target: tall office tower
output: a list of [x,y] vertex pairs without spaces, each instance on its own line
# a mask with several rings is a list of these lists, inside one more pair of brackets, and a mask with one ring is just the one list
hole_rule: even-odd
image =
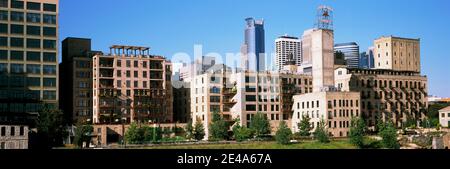
[[334,48],[335,52],[339,51],[343,53],[344,55],[345,64],[350,68],[358,68],[359,66],[359,47],[357,43],[353,42],[348,42],[350,43],[343,43],[335,44]]
[[302,61],[301,50],[301,40],[299,40],[299,38],[285,35],[280,37],[275,40],[276,54],[276,58],[275,62],[277,69],[278,70],[282,70],[283,66],[287,65],[286,63],[287,61],[293,59],[288,57],[292,56],[295,61],[296,66],[300,66]]
[[171,78],[172,72],[171,63],[162,56],[149,55],[149,47],[123,46],[115,45],[110,47],[111,55],[95,55],[93,58],[93,122],[96,124],[116,124],[136,122],[141,124],[154,123],[165,123],[173,121],[173,103]]
[[258,72],[265,71],[265,39],[264,20],[255,20],[252,18],[247,18],[246,21],[245,37],[245,41],[241,49],[243,55],[243,59],[241,63],[244,70],[254,71]]
[[401,71],[405,71],[420,72],[421,68],[420,55],[420,39],[415,39],[403,38],[390,36],[388,37],[382,37],[374,41],[375,69],[385,69]]
[[43,103],[51,107],[57,107],[58,103],[58,8],[58,0],[32,0],[18,1],[0,0],[0,121],[16,122],[19,121],[26,121],[30,115],[36,115],[42,108]]
[[92,120],[92,57],[96,54],[101,54],[101,52],[91,51],[91,39],[77,38],[69,37],[62,41],[62,61],[60,64],[60,75],[59,73],[60,84],[59,89],[64,92],[60,93],[60,108],[64,111],[67,121],[75,124],[78,122],[86,122]]
[[373,51],[374,49],[373,47],[369,47],[367,51],[360,54],[360,61],[359,68],[364,69],[370,69],[374,68],[374,55]]

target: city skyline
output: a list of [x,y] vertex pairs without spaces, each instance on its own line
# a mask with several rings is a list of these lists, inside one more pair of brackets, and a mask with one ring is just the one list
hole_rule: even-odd
[[[224,1],[211,2],[199,0],[188,2],[157,1],[145,2],[136,0],[128,1],[128,3],[105,3],[101,1],[89,2],[88,7],[81,2],[63,1],[61,7],[60,39],[67,37],[87,37],[93,39],[93,49],[105,51],[111,44],[128,44],[150,46],[153,53],[165,56],[170,59],[176,52],[185,52],[193,56],[193,45],[198,44],[203,45],[203,53],[216,52],[222,54],[230,52],[235,53],[239,52],[243,40],[242,31],[246,26],[241,21],[248,17],[261,18],[265,20],[266,38],[266,53],[272,53],[275,49],[274,40],[279,36],[285,34],[300,37],[303,31],[314,26],[315,15],[317,6],[324,4],[332,6],[335,10],[334,25],[337,43],[349,41],[356,41],[363,50],[372,45],[374,40],[382,36],[387,36],[391,35],[403,37],[420,38],[422,51],[422,73],[429,77],[430,89],[430,95],[437,95],[443,97],[450,97],[450,91],[446,85],[450,80],[445,78],[450,71],[445,69],[450,60],[445,54],[445,45],[448,39],[449,32],[443,31],[448,23],[442,22],[435,22],[428,18],[449,16],[450,12],[444,10],[444,6],[450,2],[437,0],[432,3],[422,3],[418,1],[408,1],[408,9],[402,6],[406,1],[378,1],[375,5],[368,2],[340,1],[318,1],[314,2],[306,1],[282,1],[283,3],[272,1],[263,1],[255,4],[255,1],[241,1],[239,6],[229,4]],[[136,8],[126,13],[112,13],[111,10],[121,8]],[[81,8],[87,10],[94,10],[94,13],[78,13]],[[248,4],[254,4],[258,9],[247,9]],[[430,25],[443,29],[430,31]],[[425,13],[412,13],[413,10],[425,11]],[[386,18],[385,23],[380,24],[380,18]],[[375,9],[380,10],[377,14],[370,11]],[[169,12],[171,11],[186,11],[184,12]],[[286,2],[292,5],[285,6]],[[141,34],[145,36],[136,36]]]

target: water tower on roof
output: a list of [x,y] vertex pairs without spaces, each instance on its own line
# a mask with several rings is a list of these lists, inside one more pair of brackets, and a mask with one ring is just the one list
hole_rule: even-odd
[[333,10],[331,7],[322,5],[323,6],[319,6],[317,10],[317,20],[315,26],[315,28],[320,29],[333,30]]

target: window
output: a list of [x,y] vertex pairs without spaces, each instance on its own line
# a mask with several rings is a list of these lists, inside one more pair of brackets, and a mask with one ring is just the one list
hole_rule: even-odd
[[247,76],[245,78],[245,82],[248,83],[255,83],[256,82],[256,78],[255,77],[251,77]]
[[28,77],[27,80],[27,86],[30,87],[40,87],[41,85],[41,83],[40,78],[34,77]]
[[134,77],[138,77],[138,71],[134,71]]
[[23,34],[24,32],[24,26],[22,25],[15,25],[13,24],[9,27],[11,27],[11,34]]
[[41,48],[41,43],[39,39],[27,39],[27,47],[30,48]]
[[246,105],[246,111],[256,111],[256,105]]
[[8,64],[6,63],[0,63],[0,73],[5,72],[7,72],[8,68]]
[[147,71],[143,71],[143,78],[147,78]]
[[11,8],[22,9],[24,9],[24,2],[23,1],[13,0],[11,3]]
[[126,83],[126,87],[129,88],[131,87],[131,81],[127,80]]
[[44,87],[56,87],[56,78],[45,78],[44,77],[43,82]]
[[246,95],[246,101],[251,101],[252,102],[256,101],[256,96],[254,95]]
[[131,72],[130,71],[126,71],[126,77],[130,77],[131,76]]
[[41,32],[41,30],[39,26],[27,26],[27,35],[31,35],[40,36]]
[[40,74],[41,72],[41,66],[37,64],[28,64],[27,67],[27,73],[34,74]]
[[0,13],[0,20],[7,21],[8,19],[8,11],[5,11],[1,10]]
[[43,22],[47,24],[51,24],[55,25],[56,23],[56,15],[49,15],[45,14],[43,16],[44,18]]
[[24,51],[10,51],[10,59],[13,60],[23,60],[24,53],[22,52]]
[[214,93],[219,94],[220,93],[220,89],[216,87],[212,87],[210,90],[210,93]]
[[128,60],[126,62],[126,67],[131,67],[131,62],[132,61]]
[[8,52],[5,50],[0,50],[0,60],[7,60],[8,58],[8,54],[7,56]]
[[147,88],[147,81],[143,81],[143,88]]
[[8,32],[8,25],[6,24],[0,24],[0,33],[7,34]]
[[11,65],[10,72],[13,73],[24,73],[23,66],[24,68],[23,64],[11,64],[10,67]]
[[22,47],[24,46],[24,42],[23,38],[11,38],[10,41],[10,46],[13,47]]
[[56,4],[50,4],[44,3],[43,5],[44,11],[55,12],[56,12],[57,9]]
[[45,75],[56,75],[56,66],[54,65],[44,65],[43,67],[43,71]]
[[27,61],[40,61],[41,59],[40,52],[27,52]]
[[8,2],[8,0],[0,0],[0,7],[8,8],[9,7]]
[[56,91],[43,91],[43,99],[46,100],[56,100]]
[[11,136],[15,136],[15,127],[10,127],[10,134]]
[[27,9],[30,10],[41,10],[41,4],[36,2],[27,2]]
[[24,135],[24,128],[25,127],[21,126],[19,131],[19,135],[22,136]]
[[9,46],[8,45],[8,38],[6,37],[0,37],[0,46],[5,47]]
[[1,127],[1,136],[5,136],[6,134],[6,127]]
[[56,62],[56,53],[52,53],[44,52],[43,57],[43,61],[46,62]]
[[43,40],[44,49],[56,49],[56,41],[54,40]]
[[37,13],[27,13],[27,22],[36,23],[40,23],[41,21],[41,15]]
[[56,28],[52,27],[44,27],[43,30],[43,35],[46,36],[52,37],[56,37]]
[[213,103],[220,103],[220,96],[210,96],[210,102]]
[[134,61],[134,67],[138,67],[138,61]]
[[145,61],[143,61],[143,67],[146,68],[147,68],[147,62]]
[[117,67],[121,67],[121,60],[117,60],[117,64],[116,62],[117,66]]

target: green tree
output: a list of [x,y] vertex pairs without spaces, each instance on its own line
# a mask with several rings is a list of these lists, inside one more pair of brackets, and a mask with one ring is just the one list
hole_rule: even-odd
[[211,124],[209,129],[210,133],[210,138],[213,140],[223,140],[227,139],[228,135],[228,127],[227,123],[226,123],[218,112],[213,112],[213,115]]
[[363,143],[365,133],[366,125],[363,119],[359,118],[354,118],[356,119],[352,119],[352,125],[350,129],[350,142],[356,146],[360,148],[363,148],[364,144],[364,141]]
[[125,139],[127,143],[134,144],[138,144],[142,143],[143,139],[143,135],[141,131],[138,127],[136,123],[132,123],[125,134]]
[[288,127],[285,122],[286,121],[281,121],[279,125],[279,127],[276,133],[276,141],[280,144],[285,145],[290,143],[290,140],[292,136],[292,132]]
[[253,130],[256,137],[259,138],[265,135],[270,134],[271,130],[269,122],[266,115],[259,112],[253,116],[250,123],[250,129],[252,129]]
[[39,114],[36,123],[38,142],[38,148],[50,148],[60,146],[62,146],[64,137],[67,137],[68,133],[65,127],[63,113],[61,110],[53,108],[48,105],[44,105],[42,110]]
[[311,131],[313,128],[311,126],[310,121],[311,119],[307,116],[302,116],[302,119],[299,124],[298,122],[299,133],[297,133],[301,136],[302,136],[306,137],[311,135]]
[[379,135],[382,137],[382,141],[383,145],[385,148],[394,149],[399,149],[400,147],[399,143],[397,141],[397,130],[392,122],[388,122],[386,123],[385,123],[382,129],[382,130],[379,131]]
[[203,139],[205,135],[205,131],[203,123],[199,120],[197,120],[194,127],[193,131],[193,135],[194,139],[198,140],[202,140]]
[[186,126],[185,128],[186,132],[185,134],[187,134],[184,136],[188,139],[192,139],[193,137],[193,131],[194,131],[193,127],[192,120],[189,120],[189,121]]
[[240,126],[240,122],[239,119],[236,119],[235,122],[235,126],[234,124],[232,131],[233,129],[233,134],[236,141],[241,142],[252,138],[253,136],[253,131],[250,129],[244,126]]
[[91,136],[89,135],[93,132],[93,128],[92,125],[85,125],[80,123],[78,124],[77,125],[75,131],[75,135],[73,144],[78,147],[81,148],[82,148],[84,142],[88,144],[85,146],[89,147],[89,144],[91,140]]
[[163,133],[160,127],[153,127],[145,126],[141,128],[140,128],[138,133],[142,134],[141,139],[144,141],[142,142],[148,143],[152,142],[154,143],[160,141],[162,138],[162,133]]
[[328,133],[326,128],[325,123],[322,119],[321,121],[317,127],[314,133],[315,140],[316,138],[319,142],[324,143],[328,143],[330,142]]

